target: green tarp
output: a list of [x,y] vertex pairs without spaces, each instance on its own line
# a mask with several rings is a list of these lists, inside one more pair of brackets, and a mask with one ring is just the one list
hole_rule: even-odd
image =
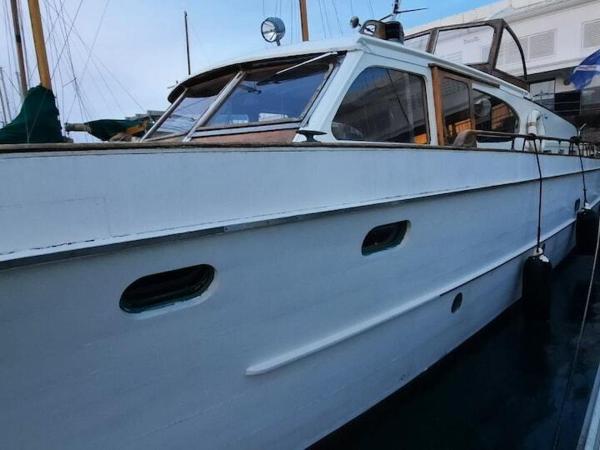
[[59,112],[55,103],[55,97],[51,91],[41,86],[37,86],[29,90],[26,96],[19,114],[13,121],[0,130],[0,144],[54,143],[64,142],[64,138],[61,131],[61,125],[59,119]]
[[120,120],[106,119],[87,122],[85,124],[88,128],[88,132],[97,138],[103,141],[108,141],[116,135],[120,133],[125,133],[133,136],[140,137],[144,135],[149,121],[148,117],[143,119],[125,120]]

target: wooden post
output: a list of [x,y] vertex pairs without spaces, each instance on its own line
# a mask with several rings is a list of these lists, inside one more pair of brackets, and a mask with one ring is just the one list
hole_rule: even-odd
[[188,76],[191,75],[191,69],[190,48],[189,38],[188,23],[188,16],[187,11],[184,11],[185,34],[186,42],[187,64],[188,72]]
[[19,9],[17,4],[17,0],[11,0],[11,8],[16,48],[19,70],[18,74],[19,76],[21,95],[23,100],[28,90],[27,73],[25,63],[23,43],[21,33],[21,29]]
[[299,0],[300,8],[300,14],[302,34],[302,41],[309,41],[309,31],[308,20],[307,7],[306,0]]
[[45,44],[43,28],[40,8],[38,0],[28,0],[29,9],[34,43],[40,80],[41,85],[47,89],[52,90],[51,78]]

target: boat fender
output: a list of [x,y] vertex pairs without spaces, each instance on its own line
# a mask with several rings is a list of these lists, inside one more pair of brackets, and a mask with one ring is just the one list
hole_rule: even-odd
[[543,254],[543,250],[538,248],[533,255],[526,260],[523,273],[523,299],[526,311],[530,317],[537,319],[544,320],[549,318],[551,299],[551,283],[552,265],[549,259]]
[[[541,112],[537,110],[533,110],[529,115],[526,125],[527,129],[527,134],[532,135],[541,136],[545,136],[545,129]],[[544,152],[546,145],[545,141],[539,142],[537,142],[539,152]],[[535,151],[535,147],[533,142],[529,141],[528,144],[528,151]]]
[[593,255],[595,251],[599,224],[600,219],[598,213],[589,207],[586,207],[577,213],[576,226],[576,245],[577,253],[581,255]]

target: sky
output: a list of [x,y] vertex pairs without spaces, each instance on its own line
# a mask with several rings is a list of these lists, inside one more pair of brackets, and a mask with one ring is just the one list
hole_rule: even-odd
[[[223,59],[254,52],[271,47],[261,37],[259,27],[264,17],[279,16],[286,22],[287,33],[281,45],[297,44],[300,40],[298,0],[40,0],[55,94],[63,122],[78,122],[106,118],[121,118],[150,110],[163,110],[168,106],[167,95],[172,87],[187,76],[183,15],[185,10],[189,14],[192,73]],[[391,12],[393,0],[307,0],[311,41],[350,35],[357,32],[349,27],[349,19],[355,15],[363,20],[382,17]],[[10,112],[14,118],[20,106],[12,26],[8,0],[0,0],[0,65],[4,72]],[[407,28],[495,2],[493,0],[403,0],[403,9],[427,7],[428,10],[402,15],[402,21]],[[23,12],[30,87],[39,83],[31,38],[25,0],[20,0],[25,8]]]

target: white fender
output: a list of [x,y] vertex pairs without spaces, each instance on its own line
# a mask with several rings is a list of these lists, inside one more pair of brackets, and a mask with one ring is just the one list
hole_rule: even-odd
[[[543,116],[541,112],[537,110],[532,110],[528,118],[526,126],[527,130],[527,134],[534,134],[540,136],[545,136],[545,129],[543,121]],[[539,152],[544,152],[547,143],[543,140],[540,146],[539,140],[537,143]],[[534,143],[529,141],[527,147],[528,151],[535,151]]]

